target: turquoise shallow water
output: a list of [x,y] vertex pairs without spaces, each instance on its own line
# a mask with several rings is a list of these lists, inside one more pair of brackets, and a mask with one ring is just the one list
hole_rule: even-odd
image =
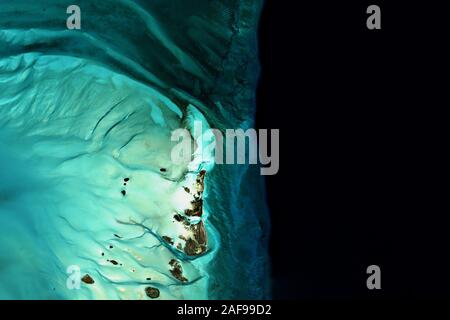
[[[0,299],[150,299],[147,288],[158,289],[158,299],[197,299],[270,298],[268,279],[267,238],[269,226],[262,181],[257,167],[240,165],[214,165],[210,158],[178,164],[172,163],[170,156],[174,143],[170,138],[172,130],[182,127],[190,128],[195,119],[217,129],[252,127],[255,108],[254,94],[258,71],[256,44],[256,27],[261,5],[260,1],[116,1],[78,1],[81,11],[81,30],[66,30],[66,5],[58,1],[0,1],[0,178]],[[190,216],[190,211],[199,194],[202,200],[201,217]],[[77,290],[70,287],[73,275],[86,276]]]

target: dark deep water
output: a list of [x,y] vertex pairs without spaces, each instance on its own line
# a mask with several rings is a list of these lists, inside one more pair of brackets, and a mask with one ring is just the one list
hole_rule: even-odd
[[[446,82],[441,76],[449,72],[448,47],[443,39],[447,37],[448,29],[445,6],[440,1],[377,1],[382,11],[382,29],[373,33],[366,28],[366,9],[373,1],[332,1],[286,2],[268,1],[262,15],[260,30],[260,52],[262,72],[258,90],[257,126],[263,128],[280,128],[281,137],[279,174],[265,178],[272,223],[270,252],[272,261],[273,297],[277,299],[342,298],[367,298],[448,297],[448,224],[445,188],[442,183],[444,163],[445,109],[448,99]],[[375,263],[381,267],[381,290],[369,291],[366,286],[366,267]]]

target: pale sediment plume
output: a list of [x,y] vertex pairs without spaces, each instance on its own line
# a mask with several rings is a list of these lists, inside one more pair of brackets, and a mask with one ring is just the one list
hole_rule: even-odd
[[[27,73],[36,89],[32,94],[14,87],[4,89],[4,97],[18,97],[13,106],[1,108],[3,131],[10,133],[9,140],[20,135],[17,145],[4,146],[9,153],[19,158],[29,170],[37,185],[28,192],[28,196],[38,198],[40,193],[45,193],[37,203],[30,203],[37,211],[34,218],[44,225],[39,226],[40,237],[45,239],[52,252],[62,263],[57,265],[58,270],[52,278],[56,286],[64,286],[66,281],[65,265],[77,265],[88,274],[80,290],[69,293],[81,298],[124,298],[137,299],[144,296],[146,285],[151,284],[159,289],[161,298],[207,297],[206,285],[200,256],[211,254],[213,250],[207,243],[207,232],[202,218],[203,213],[202,200],[206,172],[201,163],[195,172],[188,171],[189,163],[174,166],[169,154],[174,143],[170,139],[171,129],[181,126],[181,109],[172,110],[166,106],[159,92],[145,88],[130,80],[93,65],[86,66],[78,59],[26,54],[3,61],[9,66],[16,63],[15,78]],[[179,269],[183,268],[192,281],[182,281],[171,272],[168,261],[180,257]],[[191,282],[196,286],[195,290],[188,289]],[[191,222],[193,216],[200,219]]]

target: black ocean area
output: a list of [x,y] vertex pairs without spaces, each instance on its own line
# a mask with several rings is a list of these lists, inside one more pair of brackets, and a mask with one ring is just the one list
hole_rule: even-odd
[[[446,187],[446,140],[448,93],[449,47],[444,40],[448,35],[447,5],[439,1],[324,1],[298,2],[267,1],[263,11],[260,34],[262,73],[258,94],[257,126],[263,128],[281,128],[280,173],[266,179],[272,224],[270,253],[272,258],[273,294],[274,299],[367,299],[369,309],[379,305],[371,299],[400,298],[445,298],[449,296],[447,271],[450,265],[447,249],[449,241]],[[381,30],[368,29],[366,23],[370,15],[366,12],[370,5],[378,5],[381,11]],[[370,275],[367,270],[370,265],[379,265],[381,272],[381,289],[369,290],[366,282]]]

